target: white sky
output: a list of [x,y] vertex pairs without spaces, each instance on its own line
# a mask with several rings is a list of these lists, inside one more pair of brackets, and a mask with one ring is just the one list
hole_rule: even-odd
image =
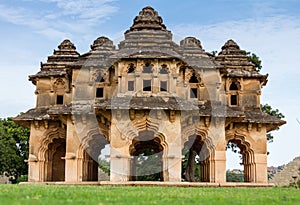
[[[0,118],[14,116],[35,106],[34,86],[27,80],[29,75],[34,74],[39,71],[40,60],[44,62],[62,40],[68,37],[77,46],[77,50],[81,53],[87,52],[89,47],[96,38],[103,35],[108,36],[117,44],[123,37],[123,32],[131,26],[133,19],[144,6],[150,5],[156,9],[163,18],[167,28],[173,32],[175,41],[177,42],[187,36],[194,36],[201,40],[203,48],[207,51],[219,50],[228,39],[234,39],[242,49],[256,53],[263,62],[263,68],[261,72],[269,74],[269,82],[263,90],[262,103],[267,103],[278,109],[285,115],[287,123],[278,131],[274,132],[275,139],[273,143],[269,144],[268,149],[271,153],[268,158],[268,165],[279,165],[287,163],[300,154],[300,124],[295,120],[300,117],[300,88],[299,84],[300,70],[299,60],[300,40],[300,2],[296,0],[237,1],[229,0],[194,1],[190,0],[182,1],[178,0],[168,1],[155,0],[151,1],[141,0],[49,0],[0,0],[0,43],[1,47],[0,64],[0,90],[2,94],[0,100]],[[232,162],[228,167],[235,167]]]

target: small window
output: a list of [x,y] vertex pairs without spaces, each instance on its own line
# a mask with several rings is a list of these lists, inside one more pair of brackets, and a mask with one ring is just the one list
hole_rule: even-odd
[[143,91],[151,91],[151,80],[143,80]]
[[61,105],[63,104],[63,95],[57,95],[56,104]]
[[128,81],[128,91],[134,91],[134,81]]
[[230,104],[234,106],[238,105],[237,99],[237,95],[231,95],[230,100]]
[[196,88],[191,88],[190,91],[190,98],[198,98],[198,89]]
[[96,91],[96,98],[103,98],[104,96],[104,92],[103,88],[97,88]]
[[167,91],[167,81],[160,81],[160,91],[162,92]]

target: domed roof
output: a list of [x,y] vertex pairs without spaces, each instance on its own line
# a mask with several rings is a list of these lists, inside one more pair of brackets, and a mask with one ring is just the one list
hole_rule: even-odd
[[113,41],[108,38],[104,36],[102,36],[98,38],[93,42],[93,45],[91,45],[91,49],[93,50],[104,49],[114,49]]
[[180,42],[180,46],[187,47],[194,47],[202,49],[202,48],[200,40],[194,37],[187,37],[181,41]]

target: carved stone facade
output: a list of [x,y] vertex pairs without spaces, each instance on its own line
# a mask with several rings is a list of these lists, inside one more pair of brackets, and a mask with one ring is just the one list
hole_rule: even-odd
[[[16,122],[31,129],[29,157],[29,182],[57,181],[76,182],[98,180],[98,158],[105,146],[110,145],[110,153],[106,153],[110,161],[110,181],[123,181],[138,180],[137,174],[138,156],[146,150],[150,150],[157,155],[157,162],[160,169],[158,180],[180,182],[186,170],[182,170],[182,156],[186,154],[184,150],[190,151],[190,161],[197,155],[200,162],[200,180],[207,182],[226,182],[226,145],[230,142],[235,143],[240,148],[243,158],[245,182],[267,183],[267,147],[266,133],[285,123],[262,112],[260,108],[261,87],[267,84],[267,76],[256,72],[253,65],[245,54],[233,40],[227,41],[218,55],[214,56],[204,51],[200,41],[192,36],[182,40],[179,45],[172,41],[172,33],[167,29],[158,13],[152,7],[145,7],[134,20],[133,26],[125,32],[125,40],[121,41],[117,49],[108,37],[100,37],[95,40],[89,52],[81,55],[76,50],[75,46],[68,40],[63,41],[45,63],[41,63],[41,69],[37,74],[30,76],[30,80],[36,86],[37,106],[16,118]],[[187,181],[194,181],[193,176],[188,176]],[[195,169],[188,165],[186,169]]]

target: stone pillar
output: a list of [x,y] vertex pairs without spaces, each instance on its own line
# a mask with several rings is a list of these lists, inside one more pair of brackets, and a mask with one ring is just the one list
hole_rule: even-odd
[[165,124],[160,128],[165,138],[165,141],[166,147],[164,147],[164,156],[162,157],[166,157],[166,160],[164,160],[164,181],[180,182],[181,180],[181,164],[182,160],[181,129],[181,113],[177,112],[171,114],[171,111],[169,114],[169,121],[164,122],[166,123],[162,123],[160,124]]
[[254,167],[253,167],[255,175],[254,175],[256,184],[257,183],[268,183],[267,170],[267,155],[265,154],[254,154],[255,162]]
[[28,181],[31,182],[41,182],[46,181],[45,176],[45,172],[47,172],[44,165],[45,163],[44,155],[41,152],[42,141],[47,137],[45,133],[48,130],[41,126],[41,122],[36,121],[31,123],[30,133],[29,142],[29,157],[27,161],[28,163]]
[[78,168],[78,160],[76,157],[76,155],[78,151],[80,143],[73,123],[72,124],[72,119],[68,118],[67,123],[66,146],[65,167],[65,181],[68,182],[77,182],[83,180],[79,178]]
[[215,150],[214,153],[214,158],[212,159],[211,166],[211,182],[215,182],[220,183],[226,182],[226,151],[219,151]]
[[163,170],[166,175],[164,175],[164,181],[179,182],[181,181],[181,163],[182,159],[181,152],[182,152],[180,144],[174,143],[173,144],[169,146],[169,151],[167,159],[163,161],[166,162],[166,166],[164,166],[164,170]]
[[208,136],[211,140],[211,145],[215,148],[212,150],[208,147],[211,153],[210,154],[210,182],[214,182],[221,183],[226,182],[226,150],[225,129],[225,119],[221,118],[216,118],[215,116],[215,118],[211,120],[210,126],[209,129]]
[[39,155],[38,151],[40,147],[36,145],[38,144],[37,141],[39,141],[38,137],[36,134],[37,131],[36,131],[34,126],[32,122],[31,127],[29,141],[29,157],[27,163],[28,161],[28,181],[31,182],[37,182],[42,181],[42,174],[40,170],[40,166],[41,166],[43,162],[39,159],[38,160],[38,155]]
[[129,152],[129,146],[128,148],[129,143],[120,131],[118,126],[115,124],[117,123],[121,124],[123,122],[121,121],[113,118],[115,117],[113,116],[110,133],[110,143],[111,147],[110,152],[110,181],[116,182],[121,181],[129,181],[131,167],[130,166],[131,158]]
[[264,126],[260,126],[258,125],[256,130],[252,128],[249,138],[253,140],[252,145],[253,149],[253,153],[249,161],[251,163],[250,170],[250,182],[261,183],[268,183],[267,172],[267,144],[266,131],[266,127]]
[[114,182],[129,181],[130,173],[130,156],[121,155],[116,149],[112,148],[111,147],[111,151],[110,160],[111,160],[110,165],[110,181]]

